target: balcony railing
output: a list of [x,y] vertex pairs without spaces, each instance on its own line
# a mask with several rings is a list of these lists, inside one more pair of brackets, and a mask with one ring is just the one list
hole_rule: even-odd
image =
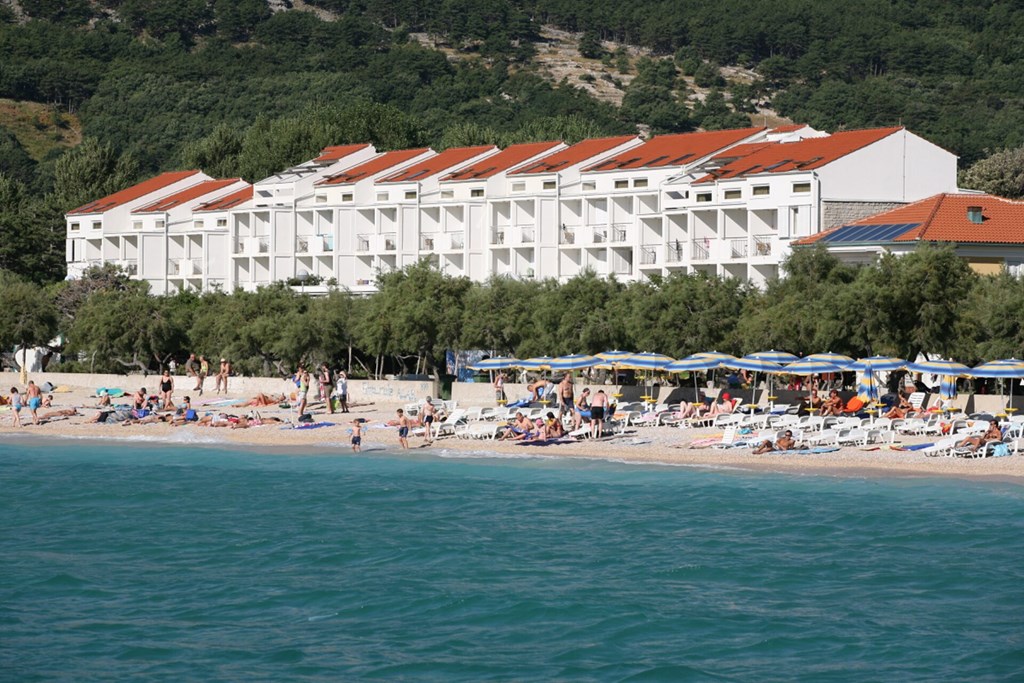
[[534,228],[521,228],[520,234],[521,238],[520,240],[522,244],[533,244],[536,240],[536,233]]
[[420,245],[419,247],[421,251],[433,251],[435,247],[435,240],[434,235],[420,235]]
[[640,250],[641,252],[641,265],[652,265],[657,263],[657,248],[653,246],[641,246]]
[[181,263],[180,259],[170,259],[168,262],[168,275],[176,276],[180,275],[181,267]]
[[257,236],[255,237],[247,236],[237,238],[234,245],[235,250],[234,253],[239,255],[246,254],[253,255],[251,254],[267,253],[269,250],[269,236]]
[[747,258],[749,251],[749,243],[747,238],[736,238],[729,240],[729,250],[730,258],[736,259],[741,258]]
[[296,253],[302,254],[309,253],[310,249],[310,243],[311,237],[297,237],[296,242]]
[[627,229],[630,225],[626,223],[622,223],[620,224],[615,224],[611,227],[610,236],[610,240],[613,242],[625,242],[627,238]]
[[452,250],[460,250],[464,248],[465,244],[465,236],[464,232],[461,231],[457,232],[453,232],[449,234],[449,248]]
[[383,251],[397,251],[397,233],[385,233],[382,235],[383,241]]
[[607,228],[595,228],[593,231],[593,244],[602,244],[608,242],[608,232]]
[[691,259],[694,261],[707,261],[709,258],[710,241],[707,239],[701,238],[703,239],[694,239],[691,243]]
[[356,252],[370,252],[370,235],[363,234],[357,235],[356,244]]
[[676,241],[666,246],[666,263],[681,263],[684,259],[684,247],[682,242],[676,240]]
[[757,256],[772,256],[772,237],[767,235],[753,235],[754,253]]
[[559,236],[559,244],[570,245],[575,244],[576,236],[575,229],[572,228],[562,227]]
[[491,245],[505,245],[505,230],[494,230],[491,234]]

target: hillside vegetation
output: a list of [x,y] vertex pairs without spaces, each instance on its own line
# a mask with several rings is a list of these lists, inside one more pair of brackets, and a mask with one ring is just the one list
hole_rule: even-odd
[[[51,115],[52,126],[30,136],[9,109],[0,108],[0,265],[43,281],[63,276],[61,213],[105,190],[166,168],[201,165],[207,172],[255,179],[313,155],[321,145],[370,140],[381,149],[428,144],[437,148],[466,144],[643,132],[664,133],[774,123],[784,116],[825,130],[901,124],[959,155],[963,169],[993,153],[1024,144],[1024,10],[1014,1],[868,0],[834,3],[800,0],[703,2],[696,0],[641,0],[631,3],[566,0],[165,0],[5,0],[0,3],[0,97]],[[61,156],[61,149],[78,141],[78,125],[88,141]]]

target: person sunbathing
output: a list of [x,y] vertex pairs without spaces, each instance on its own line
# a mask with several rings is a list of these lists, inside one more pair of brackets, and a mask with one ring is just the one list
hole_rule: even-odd
[[523,440],[528,438],[534,427],[533,423],[521,412],[517,412],[516,417],[504,432],[499,440]]
[[839,416],[843,415],[844,404],[837,390],[834,389],[830,390],[828,398],[822,402],[822,406],[821,415],[826,416]]
[[122,423],[122,426],[149,424],[159,422],[170,422],[173,420],[174,416],[170,414],[162,414],[150,413],[142,417],[125,419]]
[[284,402],[287,398],[282,394],[277,396],[260,393],[245,404],[246,406],[257,407],[264,407],[278,405]]
[[989,443],[1002,441],[1003,436],[997,420],[992,419],[989,423],[989,427],[983,435],[966,437],[956,444],[956,448],[969,448],[972,452],[976,452],[982,446]]
[[698,414],[707,417],[714,417],[718,415],[731,414],[734,410],[735,404],[729,393],[722,393],[718,402],[714,402],[708,407],[702,411],[698,408]]
[[791,431],[787,430],[782,437],[779,437],[774,443],[770,440],[763,441],[759,446],[752,451],[752,454],[761,454],[774,451],[786,451],[791,450],[796,446],[796,442]]
[[75,407],[68,409],[53,410],[39,415],[41,421],[46,421],[59,418],[63,418],[80,415]]
[[900,394],[898,404],[885,413],[882,417],[893,419],[902,419],[910,416],[919,411],[910,403],[907,396]]

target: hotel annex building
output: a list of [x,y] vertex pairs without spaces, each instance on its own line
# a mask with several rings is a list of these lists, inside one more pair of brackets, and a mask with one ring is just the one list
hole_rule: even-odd
[[447,274],[483,281],[492,276],[567,280],[587,270],[628,281],[677,272],[699,272],[748,280],[759,286],[775,276],[792,243],[823,231],[941,193],[956,192],[956,156],[901,127],[824,133],[799,125],[653,136],[647,141],[635,136],[590,139],[571,145],[556,141],[514,145],[504,149],[488,146],[454,148],[439,152],[427,148],[379,152],[369,143],[327,147],[315,158],[251,185],[240,179],[216,180],[197,170],[165,173],[67,213],[67,275],[75,278],[90,266],[114,262],[150,284],[154,294],[241,288],[249,290],[284,279],[325,283],[304,288],[308,292],[326,291],[327,282],[360,294],[374,292],[376,273],[402,268],[425,257]]

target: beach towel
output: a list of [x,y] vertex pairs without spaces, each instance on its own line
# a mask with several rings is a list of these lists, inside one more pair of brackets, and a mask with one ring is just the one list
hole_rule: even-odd
[[298,425],[281,427],[281,429],[291,430],[293,429],[298,430],[315,429],[325,427],[334,426],[335,423],[329,422],[316,422],[314,423],[310,423]]
[[558,438],[556,439],[525,441],[518,441],[514,442],[514,445],[521,446],[547,446],[559,444],[575,443],[575,439],[563,438]]
[[100,396],[105,394],[112,398],[121,397],[125,395],[125,391],[123,389],[115,388],[109,388],[101,387],[96,390],[95,395]]
[[792,455],[797,454],[816,454],[833,452],[841,450],[837,447],[833,446],[823,446],[805,449],[794,449],[786,450],[770,451],[764,454]]

